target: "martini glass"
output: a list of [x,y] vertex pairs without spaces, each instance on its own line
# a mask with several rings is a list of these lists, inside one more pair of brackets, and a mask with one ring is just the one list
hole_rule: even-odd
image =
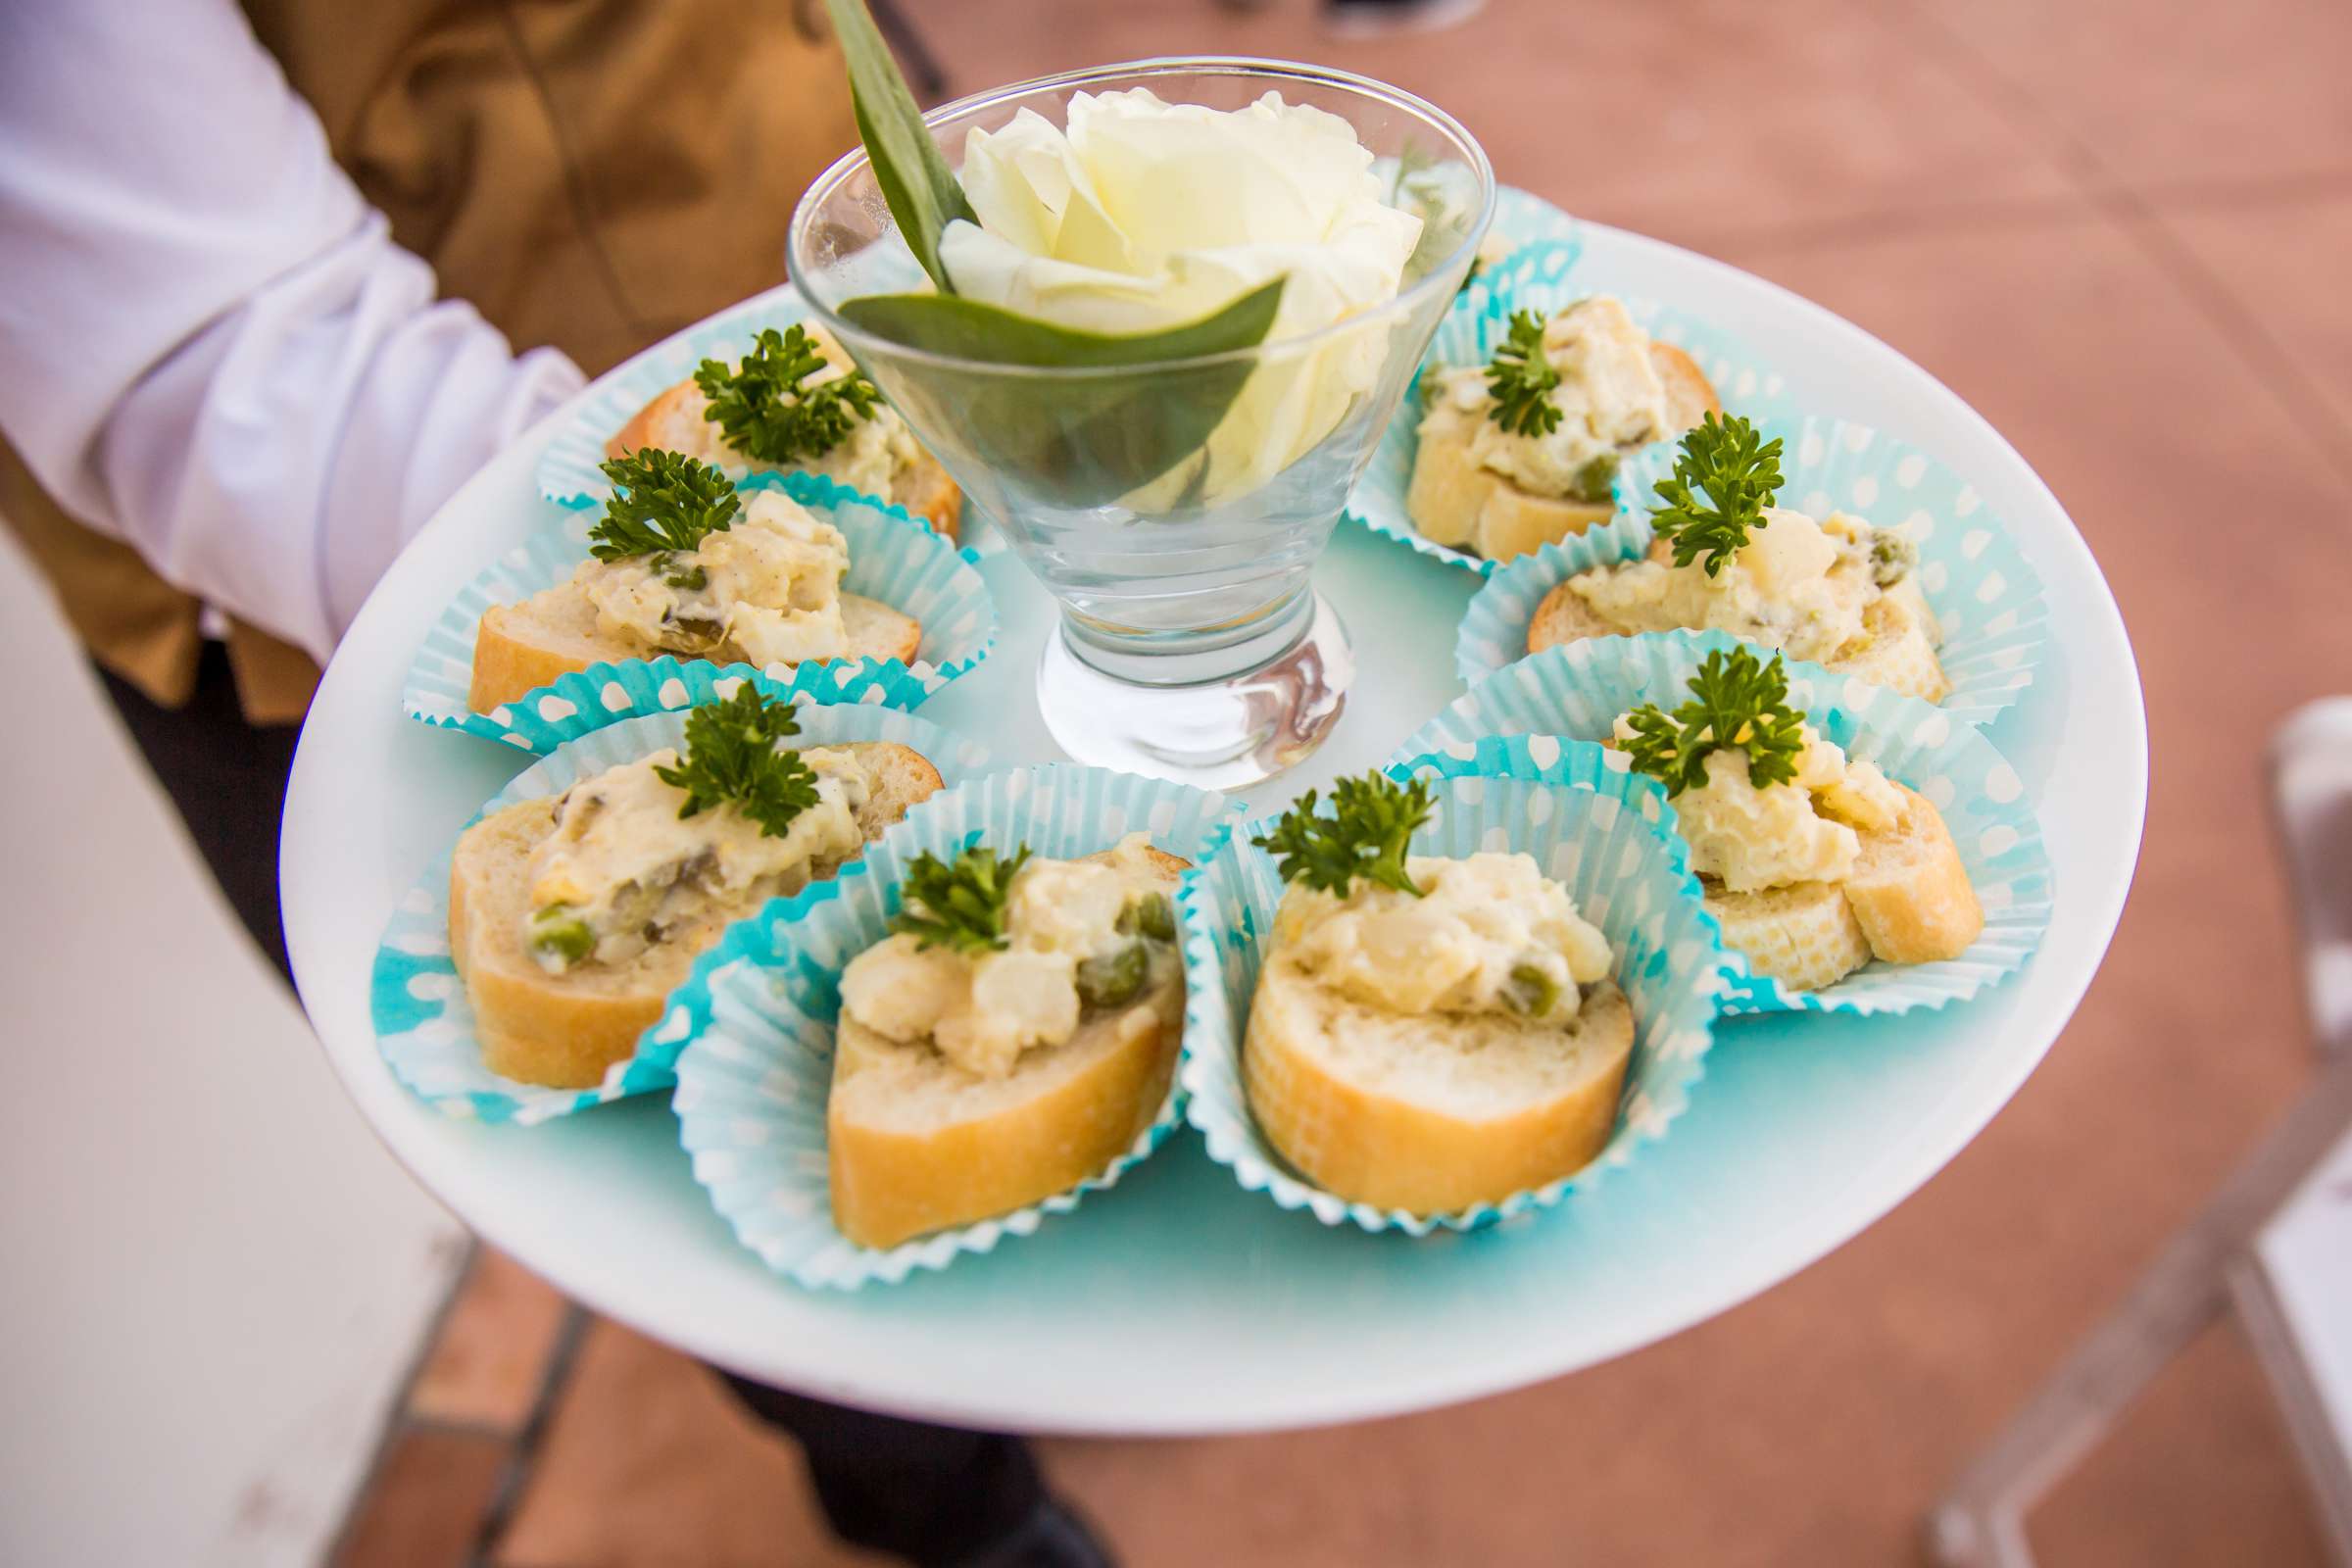
[[953,167],[970,129],[998,129],[1026,108],[1063,124],[1071,95],[1148,87],[1163,100],[1236,110],[1271,91],[1341,117],[1375,156],[1385,191],[1425,218],[1425,232],[1396,298],[1319,330],[1219,355],[1102,369],[992,364],[905,346],[861,330],[838,313],[845,300],[921,287],[921,270],[896,228],[865,152],[853,152],[815,180],[796,211],[789,235],[790,272],[815,317],[842,342],[1057,602],[1061,617],[1036,671],[1039,705],[1054,739],[1077,760],[1221,789],[1245,788],[1309,756],[1339,722],[1352,671],[1347,630],[1312,585],[1312,569],[1446,309],[1456,295],[1494,209],[1495,179],[1481,147],[1453,119],[1414,95],[1352,74],[1303,64],[1192,57],[1105,67],[995,89],[934,110],[925,122]]

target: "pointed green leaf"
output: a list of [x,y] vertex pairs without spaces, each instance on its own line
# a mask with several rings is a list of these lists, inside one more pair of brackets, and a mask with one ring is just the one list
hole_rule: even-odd
[[[873,354],[870,368],[913,424],[946,452],[966,454],[993,468],[1017,473],[1057,506],[1088,507],[1116,503],[1200,454],[1258,366],[1256,356],[1234,354],[1263,341],[1279,308],[1283,280],[1277,279],[1200,320],[1146,334],[1108,335],[1062,327],[967,299],[929,295],[871,296],[845,302],[841,313],[858,327],[892,341],[975,363],[971,369],[900,369],[887,355]],[[1138,368],[1132,374],[1013,378],[989,368],[1002,365],[1108,370]]]
[[948,223],[957,219],[978,221],[956,177],[922,121],[921,113],[863,0],[825,0],[848,66],[858,131],[891,213],[911,251],[940,289],[951,294],[954,288],[939,258],[939,239]]

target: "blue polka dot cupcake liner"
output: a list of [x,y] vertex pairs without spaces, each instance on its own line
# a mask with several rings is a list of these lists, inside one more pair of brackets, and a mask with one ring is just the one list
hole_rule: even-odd
[[[2047,641],[2047,608],[2038,574],[1971,484],[1933,456],[1885,432],[1836,417],[1810,416],[1791,422],[1764,421],[1761,433],[1784,440],[1780,503],[1821,518],[1838,510],[1851,513],[1908,539],[1919,552],[1918,578],[1942,636],[1937,655],[1953,687],[1939,708],[1959,723],[1982,728],[2023,698],[2042,661]],[[1560,582],[1595,566],[1641,558],[1654,537],[1649,517],[1658,480],[1672,476],[1674,447],[1660,444],[1635,457],[1620,476],[1620,514],[1607,525],[1520,559],[1494,573],[1473,599],[1456,637],[1456,670],[1468,685],[1526,656],[1529,629],[1541,603]]]
[[[521,1083],[493,1074],[483,1064],[474,1016],[451,956],[449,891],[453,842],[401,900],[387,924],[371,969],[370,1009],[379,1052],[394,1074],[411,1092],[448,1116],[485,1122],[532,1125],[611,1101],[670,1088],[689,1020],[673,1006],[641,1037],[634,1056],[614,1064],[593,1089],[559,1089]],[[678,710],[627,718],[569,742],[523,770],[466,826],[517,803],[559,793],[580,779],[682,742],[686,713]],[[829,706],[797,699],[801,744],[812,746],[855,741],[890,741],[906,745],[931,760],[948,786],[982,774],[991,760],[984,747],[915,715],[884,708]],[[722,702],[733,695],[739,680],[721,677],[707,696]],[[849,863],[825,889],[863,873],[861,860]]]
[[[2017,769],[1984,738],[1948,710],[1800,661],[1787,662],[1791,702],[1825,737],[1929,799],[1942,814],[1984,912],[1984,930],[1965,954],[1951,960],[1906,966],[1874,960],[1831,987],[1792,992],[1726,949],[1732,983],[1725,997],[1726,1011],[1900,1012],[1963,1003],[2021,969],[2047,932],[2053,909],[2053,873],[2035,813]],[[1400,760],[1429,752],[1467,758],[1494,736],[1535,736],[1597,742],[1609,736],[1618,714],[1647,702],[1669,709],[1686,699],[1689,680],[1708,653],[1741,646],[1724,633],[1675,632],[1594,639],[1551,649],[1488,677],[1412,734],[1396,754]],[[1623,755],[1610,751],[1604,760],[1613,770],[1626,768]]]
[[881,1249],[860,1248],[837,1231],[831,1216],[826,1125],[841,974],[852,958],[886,936],[907,863],[926,851],[945,858],[975,842],[1008,849],[1021,842],[1043,857],[1070,858],[1111,847],[1129,832],[1147,832],[1155,847],[1198,863],[1221,824],[1238,808],[1220,794],[1102,769],[1054,763],[971,778],[918,806],[866,853],[863,875],[810,888],[732,927],[672,1000],[683,1042],[674,1105],[695,1173],[742,1243],[773,1269],[805,1288],[850,1290],[946,1267],[962,1255],[991,1251],[1008,1237],[1032,1235],[1048,1216],[1069,1212],[1089,1194],[1106,1189],[1162,1144],[1179,1123],[1181,1102],[1175,1082],[1152,1124],[1105,1169],[1067,1191],[1004,1215]]
[[410,668],[403,694],[404,711],[424,723],[466,731],[540,755],[614,720],[694,706],[721,679],[752,678],[764,693],[833,704],[864,703],[908,710],[984,662],[1000,628],[993,598],[971,558],[894,508],[882,507],[820,475],[755,475],[741,489],[779,489],[842,530],[852,555],[844,589],[888,605],[921,621],[921,641],[914,662],[869,658],[770,665],[763,669],[670,657],[599,662],[480,714],[468,703],[476,633],[482,612],[494,606],[514,604],[565,580],[588,555],[593,513],[566,513],[482,570],[437,616]]
[[[1189,983],[1185,1060],[1181,1070],[1189,1120],[1243,1187],[1330,1225],[1411,1234],[1479,1229],[1551,1207],[1628,1164],[1683,1112],[1701,1076],[1726,973],[1717,924],[1704,908],[1683,843],[1667,831],[1664,796],[1649,780],[1605,767],[1598,747],[1546,743],[1541,747],[1467,749],[1462,757],[1415,756],[1390,767],[1395,775],[1434,774],[1438,810],[1410,843],[1414,854],[1460,857],[1480,851],[1520,850],[1567,888],[1578,909],[1606,935],[1636,1019],[1636,1039],[1615,1130],[1599,1154],[1581,1171],[1495,1202],[1437,1215],[1352,1202],[1318,1187],[1289,1165],[1257,1127],[1244,1088],[1243,1057],[1250,1005],[1283,889],[1273,857],[1250,842],[1278,820],[1271,815],[1232,827],[1179,897]],[[1541,777],[1537,755],[1566,765]]]
[[[1554,240],[1522,245],[1500,264],[1475,277],[1439,325],[1416,378],[1348,502],[1348,514],[1363,525],[1425,556],[1492,577],[1504,564],[1426,538],[1414,524],[1405,507],[1418,447],[1422,379],[1441,368],[1486,365],[1506,336],[1513,313],[1531,309],[1545,318],[1601,288],[1577,274],[1582,240]],[[1706,372],[1726,410],[1755,419],[1794,420],[1800,410],[1786,376],[1763,362],[1735,332],[1654,298],[1620,293],[1628,313],[1651,336],[1684,349]],[[1664,452],[1670,472],[1673,442],[1661,442],[1644,449],[1636,460]],[[1621,500],[1630,493],[1628,477],[1621,474],[1617,492]]]

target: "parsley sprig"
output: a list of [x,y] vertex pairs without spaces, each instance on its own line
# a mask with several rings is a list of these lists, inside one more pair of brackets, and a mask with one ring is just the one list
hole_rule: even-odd
[[1736,415],[1720,419],[1711,414],[1682,438],[1672,477],[1659,481],[1656,489],[1667,505],[1651,508],[1656,533],[1672,542],[1676,565],[1688,565],[1704,553],[1706,574],[1716,576],[1725,561],[1742,546],[1783,482],[1779,465],[1784,442],[1778,437],[1765,444],[1750,421]]
[[768,836],[783,836],[799,813],[817,804],[816,773],[796,750],[777,750],[776,742],[799,734],[797,715],[789,700],[767,701],[747,679],[727,702],[693,710],[684,725],[685,753],[678,766],[657,765],[660,779],[688,793],[678,816],[688,818],[707,808],[732,802]]
[[1670,798],[1707,782],[1704,760],[1713,752],[1735,750],[1746,753],[1749,782],[1757,788],[1792,781],[1804,747],[1803,714],[1788,709],[1786,671],[1779,654],[1767,665],[1746,648],[1709,653],[1689,684],[1690,698],[1670,713],[1651,703],[1626,715],[1635,735],[1625,745],[1635,769],[1663,781]]
[[590,532],[590,553],[600,561],[612,562],[667,551],[692,551],[710,534],[731,526],[742,503],[725,472],[677,452],[644,449],[599,465],[615,488],[602,519]]
[[716,358],[702,361],[693,379],[707,399],[705,417],[717,425],[730,445],[764,463],[785,464],[822,456],[848,436],[859,421],[871,418],[881,399],[877,388],[858,370],[811,386],[804,382],[828,365],[826,358],[803,326],[796,324],[781,333],[771,327],[761,330],[752,349],[733,369]]
[[1276,856],[1281,878],[1346,897],[1351,882],[1358,878],[1420,898],[1423,894],[1405,868],[1408,838],[1434,814],[1435,799],[1426,779],[1402,784],[1376,770],[1360,777],[1337,779],[1332,786],[1333,809],[1329,816],[1316,814],[1317,792],[1306,791],[1269,833],[1251,841]]
[[906,867],[901,911],[891,920],[891,930],[916,936],[920,947],[946,946],[972,956],[1007,948],[1004,918],[1013,877],[1031,857],[1030,847],[1023,843],[1009,859],[1001,859],[995,849],[967,846],[949,863],[926,851]]
[[1563,412],[1547,395],[1560,384],[1560,374],[1544,354],[1544,320],[1537,313],[1523,310],[1513,313],[1504,343],[1496,349],[1485,373],[1494,403],[1489,416],[1507,432],[1525,436],[1545,435],[1559,427]]

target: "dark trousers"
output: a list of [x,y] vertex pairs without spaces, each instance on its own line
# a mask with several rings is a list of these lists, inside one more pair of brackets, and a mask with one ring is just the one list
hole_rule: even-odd
[[[1017,1438],[949,1429],[831,1405],[727,1375],[725,1382],[753,1414],[800,1443],[815,1493],[835,1532],[847,1542],[924,1565],[964,1563],[985,1556],[1027,1521],[1045,1497],[1041,1478],[1026,1445]],[[128,684],[102,672],[107,691],[243,925],[283,975],[291,976],[278,908],[278,826],[298,731],[293,727],[255,727],[242,717],[223,648],[207,643],[192,702],[177,710],[160,708]]]

